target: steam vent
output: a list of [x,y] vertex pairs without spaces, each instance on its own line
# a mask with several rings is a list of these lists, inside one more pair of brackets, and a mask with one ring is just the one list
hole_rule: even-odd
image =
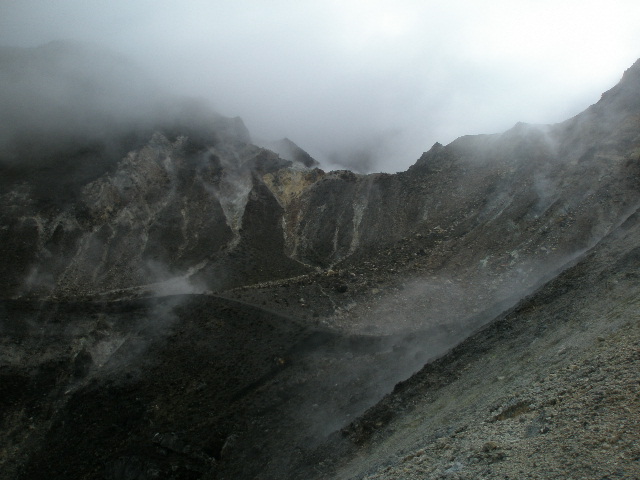
[[[347,170],[326,171],[293,139],[258,147],[240,118],[229,118],[177,99],[140,105],[137,116],[123,118],[100,103],[85,112],[89,121],[26,134],[19,123],[2,144],[0,172],[0,478],[9,480],[94,479],[116,480],[195,479],[633,479],[640,474],[640,60],[625,72],[620,82],[582,113],[555,125],[518,124],[501,134],[463,136],[445,146],[435,143],[406,172],[361,175]],[[59,78],[55,62],[38,67],[39,49],[1,51],[5,68],[19,81],[23,72],[43,67],[50,83]],[[86,54],[66,44],[48,44],[47,59]],[[55,118],[55,108],[43,105],[34,116]]]

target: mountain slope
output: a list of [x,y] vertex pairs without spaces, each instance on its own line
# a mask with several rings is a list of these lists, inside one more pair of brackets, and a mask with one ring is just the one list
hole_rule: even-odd
[[[436,361],[429,364],[405,382],[399,383],[391,394],[342,431],[343,439],[334,439],[329,451],[314,459],[326,473],[318,478],[455,478],[635,478],[640,474],[639,453],[636,440],[640,432],[637,420],[640,409],[638,398],[640,330],[638,281],[639,269],[637,240],[640,233],[640,218],[637,212],[572,267]],[[314,470],[303,473],[299,478],[316,478]]]
[[[130,138],[116,131],[106,146],[75,139],[71,148],[38,151],[34,158],[1,158],[0,249],[2,256],[0,317],[2,412],[0,463],[6,478],[344,478],[476,478],[481,476],[621,478],[637,474],[635,376],[637,356],[637,238],[640,195],[640,60],[595,105],[568,121],[549,126],[518,125],[503,134],[463,137],[446,146],[436,144],[407,171],[393,175],[322,171],[290,141],[281,142],[292,157],[253,145],[241,121],[210,113],[184,117],[176,123],[151,122]],[[568,466],[566,457],[577,453],[586,459]],[[89,158],[100,164],[83,172]]]

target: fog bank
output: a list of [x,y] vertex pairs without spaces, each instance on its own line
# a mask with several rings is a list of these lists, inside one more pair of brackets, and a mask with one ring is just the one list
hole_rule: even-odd
[[[614,85],[638,56],[640,7],[637,2],[627,1],[577,3],[573,1],[471,2],[467,0],[448,2],[365,2],[353,0],[344,2],[178,2],[173,0],[105,3],[63,0],[54,3],[38,0],[0,3],[0,44],[11,46],[36,46],[60,39],[95,42],[130,58],[156,84],[177,94],[208,100],[223,116],[241,116],[255,139],[267,141],[288,137],[325,164],[350,167],[362,171],[403,171],[436,141],[445,144],[464,134],[491,133],[507,130],[517,122],[550,123],[562,121],[596,102],[603,91]],[[85,66],[99,75],[110,76],[92,61]],[[138,75],[130,77],[132,91],[141,86]],[[132,107],[138,97],[124,96],[119,99]],[[106,114],[113,114],[119,100],[106,106]],[[93,94],[80,88],[78,102]],[[17,97],[9,106],[24,102]]]

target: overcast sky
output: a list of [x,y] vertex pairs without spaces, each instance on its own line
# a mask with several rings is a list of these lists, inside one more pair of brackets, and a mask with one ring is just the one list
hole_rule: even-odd
[[57,39],[91,41],[124,53],[149,70],[158,82],[180,93],[209,99],[220,114],[242,117],[254,138],[275,139],[287,136],[322,161],[353,162],[362,170],[394,172],[405,169],[436,141],[445,144],[462,135],[505,131],[519,121],[531,123],[554,123],[573,116],[599,99],[601,93],[615,85],[623,73],[640,55],[640,2],[636,0],[581,1],[539,0],[356,1],[250,0],[219,1],[123,0],[0,0],[0,45],[35,46]]

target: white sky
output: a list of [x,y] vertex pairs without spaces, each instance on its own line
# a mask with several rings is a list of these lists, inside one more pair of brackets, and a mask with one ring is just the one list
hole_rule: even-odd
[[322,161],[331,158],[348,163],[349,158],[372,156],[364,168],[376,171],[404,170],[436,141],[445,144],[464,134],[503,132],[519,121],[534,123],[554,123],[573,116],[599,99],[601,93],[615,85],[623,73],[640,55],[640,2],[621,0],[429,1],[287,0],[183,1],[163,0],[0,0],[0,45],[36,46],[58,38],[95,42],[124,53],[150,70],[157,81],[180,93],[207,98],[222,115],[241,116],[255,138],[275,139],[287,136]]

